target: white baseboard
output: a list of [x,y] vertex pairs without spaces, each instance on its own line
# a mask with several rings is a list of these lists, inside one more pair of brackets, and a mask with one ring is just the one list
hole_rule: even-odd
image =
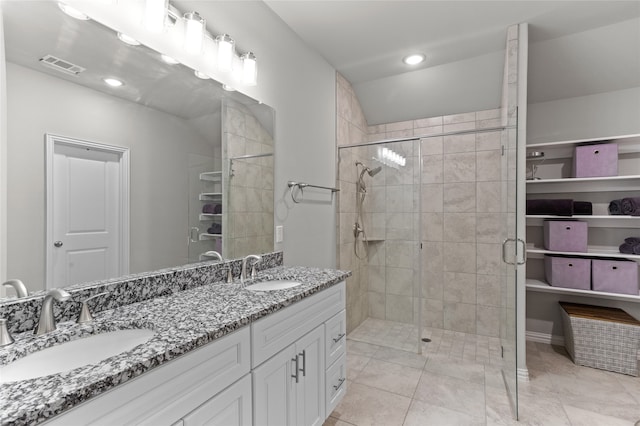
[[560,336],[537,332],[530,331],[526,331],[526,340],[535,342],[565,347],[564,336]]

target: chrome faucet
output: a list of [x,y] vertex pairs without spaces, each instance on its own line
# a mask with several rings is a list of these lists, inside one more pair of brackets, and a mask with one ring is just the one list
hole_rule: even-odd
[[255,265],[261,261],[262,261],[262,257],[257,255],[249,255],[245,257],[244,257],[242,262],[241,275],[241,284],[244,288],[244,283],[247,278],[247,270],[246,272],[248,261],[252,259],[256,259],[252,266],[251,278],[255,278]]
[[42,306],[38,326],[34,332],[37,336],[56,330],[56,324],[53,312],[53,300],[62,301],[68,300],[71,296],[69,293],[61,289],[53,289],[49,291],[44,299]]
[[224,261],[222,260],[224,260],[219,252],[215,251],[208,251],[204,253],[204,255],[212,257],[216,258],[212,260]]
[[2,285],[8,287],[12,287],[15,291],[17,295],[18,298],[26,297],[28,296],[28,292],[26,287],[22,281],[18,279],[12,279],[3,283]]

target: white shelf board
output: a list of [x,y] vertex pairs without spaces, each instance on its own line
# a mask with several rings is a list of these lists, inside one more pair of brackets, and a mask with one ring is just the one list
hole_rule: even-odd
[[618,247],[613,247],[589,246],[587,253],[580,252],[553,251],[527,245],[527,256],[534,258],[541,258],[545,255],[565,255],[578,256],[601,257],[625,259],[633,260],[640,263],[640,255],[632,255],[620,253]]
[[624,135],[605,137],[584,139],[570,140],[558,141],[541,143],[527,144],[526,147],[527,150],[536,150],[539,148],[549,148],[560,147],[568,145],[574,145],[586,143],[605,142],[628,143],[634,144],[635,143],[640,143],[640,134],[630,134],[628,135]]
[[205,172],[200,174],[199,177],[201,181],[205,181],[220,182],[222,179],[222,171],[217,171],[215,172]]
[[584,296],[603,299],[630,301],[640,302],[640,295],[634,295],[614,293],[599,292],[590,290],[584,290],[558,287],[554,287],[541,280],[530,279],[526,279],[526,289],[529,291],[572,295]]
[[527,194],[552,193],[585,192],[601,192],[624,191],[640,191],[640,175],[628,175],[624,176],[618,176],[579,178],[546,179],[530,180],[526,180],[526,188]]
[[203,213],[199,215],[199,220],[202,221],[208,221],[223,217],[222,216],[222,214],[209,214]]
[[214,193],[201,193],[199,196],[199,200],[202,201],[208,201],[214,199],[218,199],[222,198],[222,193],[216,193],[218,192]]
[[590,227],[628,228],[640,228],[640,216],[614,215],[579,215],[567,216],[545,215],[526,215],[527,226],[543,226],[544,220],[578,220],[587,221]]
[[215,234],[203,233],[199,235],[200,240],[217,239],[222,238],[222,234]]

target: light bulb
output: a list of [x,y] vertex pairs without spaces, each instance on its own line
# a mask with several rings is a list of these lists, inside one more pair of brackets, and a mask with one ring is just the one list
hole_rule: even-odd
[[245,85],[250,86],[255,86],[257,83],[257,64],[255,55],[251,52],[247,52],[241,56],[242,64],[242,81]]
[[228,72],[232,70],[233,63],[233,59],[235,55],[235,42],[228,34],[223,34],[216,37],[218,48],[218,69],[224,72]]
[[165,63],[169,64],[174,65],[179,63],[179,61],[170,56],[163,54],[161,54],[161,58]]
[[167,14],[168,0],[146,0],[143,22],[146,29],[152,32],[161,32],[164,28],[165,21]]
[[104,78],[103,81],[108,85],[112,87],[119,87],[124,85],[124,83],[120,80],[113,78]]
[[187,52],[193,54],[197,54],[202,51],[204,36],[205,20],[196,12],[184,13],[185,23],[185,38],[184,47]]

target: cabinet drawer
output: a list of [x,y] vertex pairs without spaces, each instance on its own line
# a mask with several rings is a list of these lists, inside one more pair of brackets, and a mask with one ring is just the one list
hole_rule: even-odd
[[229,426],[252,426],[251,375],[247,374],[246,376],[206,402],[183,418],[182,426],[222,425]]
[[346,352],[346,311],[342,310],[325,323],[325,361],[327,366],[331,366],[340,356]]
[[347,386],[346,377],[346,356],[344,353],[326,372],[326,398],[325,396],[326,404],[326,416],[328,417],[336,407],[346,393]]
[[252,339],[252,367],[256,367],[297,340],[301,337],[329,319],[345,308],[345,283],[341,282],[314,295],[297,302],[286,308],[265,317],[253,323],[251,327]]
[[250,335],[249,326],[241,329],[171,361],[78,406],[53,418],[49,424],[66,426],[71,424],[94,425],[151,425],[180,423],[181,418],[239,379],[250,371]]

